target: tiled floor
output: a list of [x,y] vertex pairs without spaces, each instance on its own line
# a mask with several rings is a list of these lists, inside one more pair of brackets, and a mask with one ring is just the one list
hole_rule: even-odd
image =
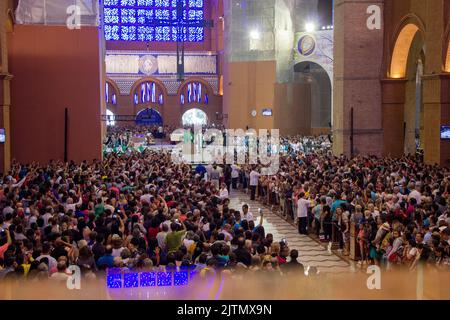
[[270,209],[256,201],[250,201],[249,195],[239,191],[232,191],[230,197],[231,202],[230,207],[240,211],[243,204],[248,203],[250,210],[256,218],[258,215],[258,208],[262,208],[264,215],[264,221],[263,225],[266,233],[272,233],[275,241],[280,241],[285,238],[290,248],[299,250],[300,260],[305,266],[316,267],[322,273],[335,273],[350,272],[352,269],[348,263],[337,256],[308,236],[298,234],[297,228],[270,211]]

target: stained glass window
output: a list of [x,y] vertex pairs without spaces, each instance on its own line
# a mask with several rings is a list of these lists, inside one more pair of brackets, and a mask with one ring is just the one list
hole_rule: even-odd
[[[105,39],[109,41],[121,40],[126,41],[148,41],[173,42],[177,40],[177,27],[173,26],[161,26],[151,25],[154,19],[165,20],[169,22],[176,22],[177,18],[177,1],[183,1],[184,10],[183,13],[183,19],[188,23],[204,20],[204,0],[104,0],[104,8],[103,12]],[[184,33],[184,41],[195,42],[203,42],[205,38],[205,32],[204,27],[194,26],[183,27]]]
[[143,82],[134,92],[133,100],[135,105],[142,104],[150,104],[148,103],[164,105],[164,96],[161,87],[154,82]]

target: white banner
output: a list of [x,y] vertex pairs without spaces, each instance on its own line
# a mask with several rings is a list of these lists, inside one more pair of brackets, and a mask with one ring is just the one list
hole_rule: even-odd
[[[177,58],[175,54],[167,55],[153,55],[149,54],[145,55],[114,54],[107,54],[105,59],[106,65],[106,72],[109,74],[138,74],[142,73],[147,75],[156,74],[162,75],[169,74],[177,74]],[[185,74],[209,74],[213,75],[217,74],[217,58],[215,55],[209,56],[205,55],[203,56],[198,55],[194,56],[185,56]]]

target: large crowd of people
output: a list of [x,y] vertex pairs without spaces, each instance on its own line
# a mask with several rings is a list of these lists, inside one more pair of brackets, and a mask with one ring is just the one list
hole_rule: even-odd
[[[376,264],[388,269],[413,269],[419,264],[445,270],[450,264],[449,169],[424,164],[418,156],[395,159],[361,156],[351,159],[331,155],[326,137],[316,138],[287,137],[282,139],[285,148],[281,155],[279,172],[272,176],[262,176],[258,165],[197,165],[172,163],[170,150],[146,150],[142,152],[108,153],[102,161],[75,163],[51,162],[47,165],[13,163],[11,171],[4,175],[0,184],[0,280],[13,279],[66,281],[69,266],[78,265],[84,277],[95,278],[111,269],[148,269],[174,267],[192,267],[202,274],[218,273],[223,270],[283,275],[295,272],[304,275],[304,267],[299,261],[300,252],[290,249],[288,244],[274,240],[272,234],[265,234],[263,213],[249,211],[249,207],[230,208],[230,194],[238,189],[248,191],[251,198],[259,200],[298,224],[299,233],[314,235],[326,243],[338,243],[339,253],[348,254],[351,240],[357,243],[356,257],[360,264]],[[116,130],[110,133],[109,139],[127,134]],[[351,227],[356,231],[352,238]]]

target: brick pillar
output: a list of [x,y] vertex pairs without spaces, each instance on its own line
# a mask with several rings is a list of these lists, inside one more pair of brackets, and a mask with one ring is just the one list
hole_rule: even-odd
[[350,129],[351,125],[350,116],[352,107],[354,111],[354,154],[368,154],[381,155],[383,150],[382,144],[383,140],[381,102],[381,89],[380,78],[383,53],[383,28],[370,30],[367,25],[367,21],[370,16],[367,12],[369,5],[378,5],[383,14],[384,0],[373,1],[361,0],[335,0],[334,53],[334,97],[333,126],[334,142],[333,149],[334,153],[350,155]]
[[425,146],[424,153],[424,159],[427,164],[438,164],[450,166],[450,140],[440,140],[440,129],[441,125],[450,126],[450,74],[439,74],[437,75],[423,75],[424,94],[423,98],[424,110],[424,142]]
[[[440,74],[441,86],[441,125],[450,125],[450,73]],[[446,166],[450,166],[449,159],[450,161],[450,140],[440,140],[440,164]]]
[[406,79],[385,79],[381,81],[382,85],[382,108],[383,120],[382,118],[383,126],[383,143],[384,147],[383,151],[383,155],[390,157],[401,157],[404,153],[404,116],[405,94]]

